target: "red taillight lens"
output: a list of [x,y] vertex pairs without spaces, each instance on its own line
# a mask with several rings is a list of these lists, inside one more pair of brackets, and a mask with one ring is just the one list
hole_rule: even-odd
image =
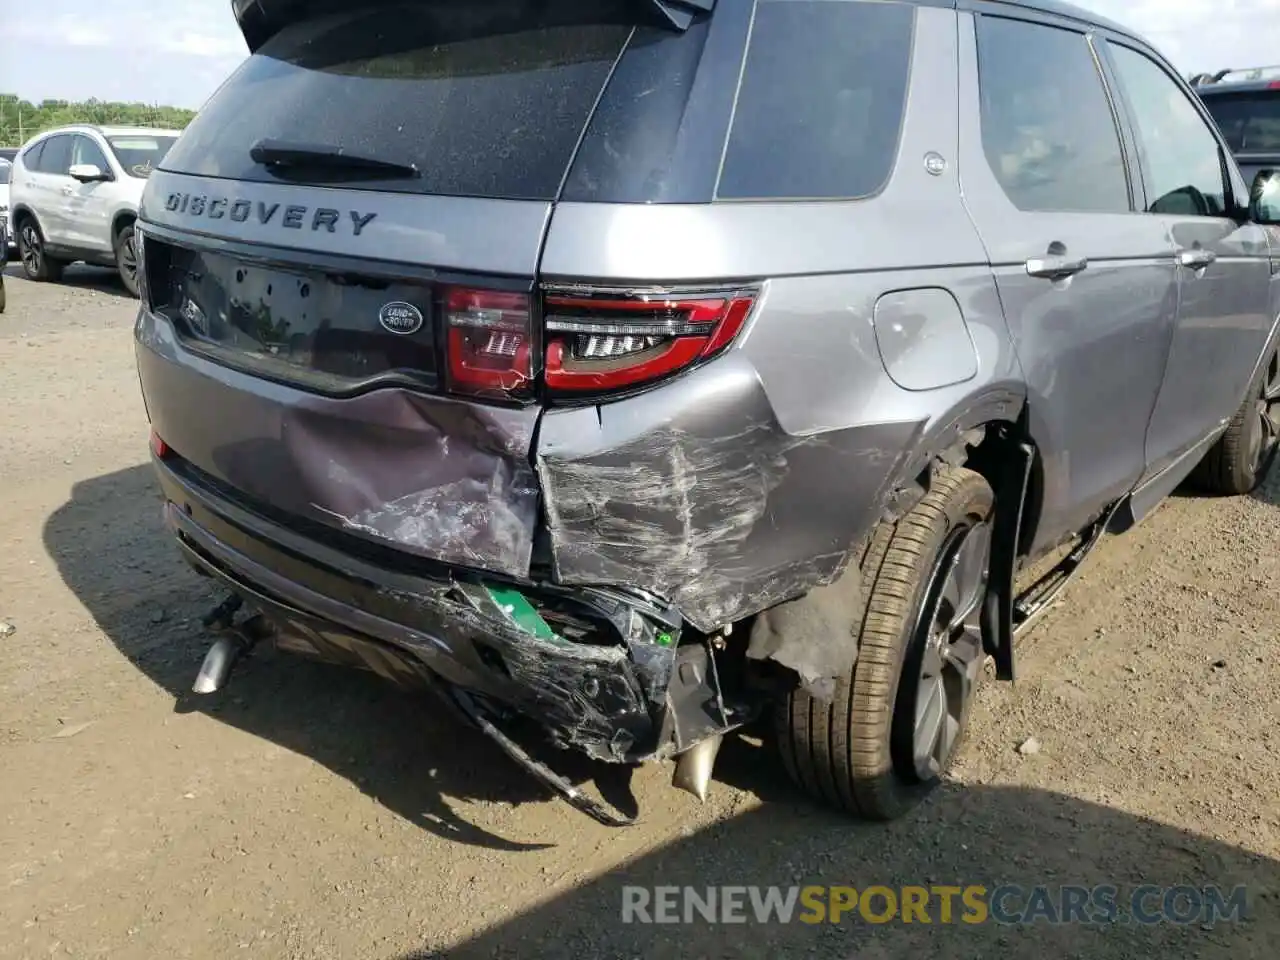
[[498,398],[515,398],[527,392],[534,374],[532,362],[533,352],[529,297],[525,294],[464,288],[449,288],[445,297],[449,388],[455,392]]
[[162,460],[168,457],[171,452],[171,450],[161,437],[153,430],[150,437],[152,453],[158,458]]
[[730,296],[707,298],[613,299],[551,295],[546,298],[546,325],[547,337],[545,377],[549,390],[571,392],[602,392],[623,389],[666,377],[698,361],[711,358],[727,347],[740,331],[750,311],[754,298],[743,293]]

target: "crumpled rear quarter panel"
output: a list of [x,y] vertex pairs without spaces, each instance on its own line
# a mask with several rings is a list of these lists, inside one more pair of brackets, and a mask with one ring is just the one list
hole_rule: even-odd
[[871,523],[882,490],[920,429],[919,422],[876,423],[804,436],[787,434],[777,422],[754,368],[739,354],[732,354],[660,389],[631,399],[590,408],[547,411],[540,431],[537,458],[557,578],[562,583],[628,586],[658,594],[673,603],[694,626],[706,632],[794,596],[830,579],[840,570],[857,535]]

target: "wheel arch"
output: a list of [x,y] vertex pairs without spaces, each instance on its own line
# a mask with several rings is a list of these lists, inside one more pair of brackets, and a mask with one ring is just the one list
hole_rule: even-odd
[[113,212],[111,223],[110,237],[113,247],[116,238],[125,226],[136,222],[138,218],[137,208],[132,206],[124,206]]
[[44,235],[44,229],[41,223],[40,217],[30,205],[26,203],[19,203],[14,205],[11,214],[11,222],[17,225],[22,222],[27,218],[34,220],[37,227]]

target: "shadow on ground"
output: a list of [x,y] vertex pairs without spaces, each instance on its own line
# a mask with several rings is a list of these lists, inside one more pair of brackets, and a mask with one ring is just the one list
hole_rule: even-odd
[[[210,698],[190,694],[190,687],[211,638],[201,628],[199,619],[224,596],[212,581],[198,576],[187,567],[160,520],[161,499],[150,466],[140,466],[75,484],[70,500],[46,521],[43,540],[62,577],[117,648],[150,679],[174,697],[176,712],[198,711],[311,758],[354,783],[407,820],[455,841],[499,849],[521,848],[462,820],[448,801],[515,804],[547,800],[549,793],[483,736],[459,725],[433,699],[403,694],[373,675],[319,664],[264,649],[238,664],[226,689]],[[630,787],[630,770],[556,751],[555,769],[577,784],[591,782],[600,795],[629,816],[638,812]]]
[[[755,794],[767,803],[584,883],[443,952],[407,954],[399,959],[509,957],[722,957],[957,958],[991,956],[1053,960],[1069,957],[1274,958],[1280,938],[1280,864],[1234,847],[1080,800],[1032,789],[948,785],[911,817],[889,825],[861,825],[827,812],[792,790],[769,751],[739,739],[725,746],[716,777]],[[177,711],[198,711],[318,761],[411,822],[454,841],[499,850],[526,850],[463,819],[456,809],[462,803],[543,801],[546,793],[481,737],[459,727],[430,702],[400,694],[375,677],[266,653],[243,664],[224,696],[211,701],[188,694],[189,686],[206,647],[197,619],[220,597],[210,584],[185,568],[159,521],[160,502],[149,466],[140,466],[76,484],[71,499],[46,522],[43,540],[66,582],[125,656],[172,697]],[[856,917],[837,924],[628,925],[620,923],[623,886],[718,885],[926,885],[1116,885],[1121,908],[1138,885],[1249,888],[1249,921],[1205,925],[1199,914],[1191,924],[1005,925],[869,923]],[[1257,834],[1274,838],[1280,814],[1272,810],[1270,822],[1258,817]],[[600,768],[582,762],[570,771],[579,783],[598,776]],[[1159,909],[1159,895],[1143,904]]]
[[[770,805],[721,823],[550,899],[462,943],[403,955],[400,960],[542,957],[749,958],[831,957],[846,960],[1001,958],[1266,958],[1274,960],[1280,940],[1280,863],[1120,811],[1037,789],[948,786],[915,815],[889,825],[859,825],[795,804]],[[932,922],[870,921],[856,911],[837,924],[799,922],[807,908],[799,902],[792,923],[757,923],[748,892],[743,898],[746,923],[710,923],[691,909],[692,922],[668,924],[622,923],[625,886],[639,887],[692,886],[704,896],[709,885],[851,887],[855,889],[982,885],[993,904],[984,923],[956,896],[952,923],[942,923],[941,896],[932,896],[926,911]],[[1093,887],[1114,886],[1114,922],[1110,922],[1104,897],[1075,914],[1066,914],[1064,886]],[[867,901],[872,918],[885,917],[887,902],[882,892]],[[1243,886],[1245,910],[1232,916],[1233,894]],[[1216,888],[1226,914],[1212,915],[1210,888]],[[683,908],[676,899],[672,915],[679,921]],[[998,896],[995,892],[1006,886],[1022,889]],[[1032,893],[1035,887],[1047,888],[1041,900]]]
[[[111,268],[78,264],[74,264],[65,268],[63,277],[57,282],[59,286],[75,289],[90,290],[115,296],[127,300],[134,299],[125,288],[117,272]],[[9,262],[5,266],[3,271],[7,278],[21,279],[25,277],[21,264],[17,259],[17,254],[11,250]]]

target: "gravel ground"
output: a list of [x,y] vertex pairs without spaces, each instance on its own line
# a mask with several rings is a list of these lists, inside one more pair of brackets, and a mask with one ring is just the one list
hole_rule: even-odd
[[[1252,497],[1212,501],[1175,497],[1125,539],[1105,542],[1058,605],[1021,644],[1018,685],[985,685],[968,745],[952,781],[913,816],[888,826],[855,825],[812,805],[788,784],[771,752],[750,736],[727,745],[707,804],[669,788],[670,768],[643,768],[629,782],[645,820],[631,830],[606,830],[549,797],[495,750],[424,704],[368,677],[265,653],[245,662],[224,694],[210,702],[186,694],[205,647],[195,619],[217,598],[185,568],[159,526],[159,502],[145,463],[146,424],[132,361],[133,304],[103,271],[72,270],[62,285],[30,285],[8,268],[9,311],[0,318],[0,616],[16,628],[0,644],[0,957],[224,958],[599,957],[1148,957],[1276,957],[1280,936],[1280,647],[1277,643],[1280,477]],[[779,924],[642,926],[619,923],[623,884],[874,884],[1248,885],[1251,917],[1245,923],[1172,925]],[[616,772],[585,767],[575,773],[616,792]],[[1033,736],[1041,749],[1025,755],[1016,748]]]

